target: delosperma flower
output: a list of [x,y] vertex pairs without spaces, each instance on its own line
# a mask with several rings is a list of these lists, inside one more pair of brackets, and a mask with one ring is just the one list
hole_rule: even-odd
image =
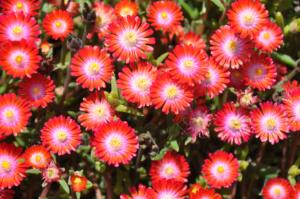
[[24,13],[25,15],[34,16],[38,15],[38,10],[39,12],[41,2],[38,0],[9,0],[5,1],[1,1],[0,3],[0,6],[5,14],[8,13]]
[[27,148],[23,155],[24,159],[25,159],[25,163],[27,166],[39,169],[46,169],[49,164],[51,160],[51,156],[47,149],[40,145],[34,145],[28,148]]
[[155,192],[152,197],[154,199],[163,199],[167,198],[178,199],[184,199],[186,196],[187,190],[186,186],[182,183],[174,181],[162,180],[163,181],[159,181],[153,184],[153,188]]
[[84,176],[79,175],[75,174],[74,174],[70,177],[71,187],[74,192],[81,192],[85,190],[86,190],[87,186],[87,178]]
[[138,198],[145,199],[152,199],[154,194],[154,192],[152,188],[149,188],[141,184],[139,184],[137,188],[133,187],[130,190],[130,194],[126,195],[128,194],[122,194],[120,197],[120,199],[140,199]]
[[[274,178],[267,181],[262,190],[262,195],[264,199],[292,199],[292,193],[293,189],[291,185],[286,179],[280,178]],[[297,199],[296,197],[295,199]]]
[[115,13],[119,16],[123,17],[132,16],[136,16],[138,13],[138,7],[136,3],[130,0],[122,0],[118,2],[115,6]]
[[190,45],[194,47],[195,48],[205,49],[206,48],[206,44],[205,42],[200,36],[193,32],[187,32],[189,33],[185,33],[182,38],[181,37],[180,43],[184,45]]
[[45,182],[49,183],[58,181],[60,178],[62,174],[62,172],[60,168],[59,168],[52,160],[47,167],[48,168],[43,169],[42,172],[42,176]]
[[188,198],[193,199],[222,199],[222,196],[214,191],[214,189],[202,188],[200,184],[199,186],[201,187],[197,187],[195,186],[190,188],[190,195],[189,193],[190,197]]
[[229,86],[230,86],[238,90],[239,90],[243,89],[246,85],[245,86],[244,76],[243,76],[241,68],[237,69],[233,69],[229,70],[230,74],[229,79],[230,79]]
[[288,92],[283,99],[284,105],[285,105],[284,107],[287,112],[289,116],[290,122],[290,126],[292,131],[299,131],[300,129],[300,88],[296,89],[293,89],[295,90]]

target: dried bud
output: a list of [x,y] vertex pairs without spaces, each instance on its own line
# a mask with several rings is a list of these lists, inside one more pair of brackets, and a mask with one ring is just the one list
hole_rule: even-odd
[[83,44],[82,40],[79,38],[73,35],[72,35],[68,38],[67,43],[67,48],[72,52],[77,52],[81,47],[82,49]]
[[96,20],[96,15],[95,11],[91,9],[87,3],[84,4],[83,14],[83,18],[84,22],[90,24],[94,24]]

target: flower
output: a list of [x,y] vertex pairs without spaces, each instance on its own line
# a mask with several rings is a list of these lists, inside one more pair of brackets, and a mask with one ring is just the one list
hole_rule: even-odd
[[238,35],[227,25],[225,25],[216,30],[210,39],[210,48],[212,56],[212,57],[216,62],[217,64],[226,68],[238,69],[236,68],[238,68],[250,59],[251,54],[253,50],[253,46],[250,40],[246,38],[242,38]]
[[132,16],[136,16],[138,13],[138,7],[136,3],[129,0],[122,0],[118,2],[115,6],[115,13],[120,16],[123,17]]
[[57,165],[52,161],[51,161],[46,169],[42,170],[42,174],[43,178],[45,181],[45,182],[49,183],[58,181],[61,177],[62,173],[61,169],[57,167]]
[[225,152],[220,150],[210,154],[209,153],[209,158],[205,160],[203,165],[202,166],[202,172],[203,176],[206,180],[209,186],[213,188],[219,188],[223,187],[227,188],[232,185],[232,183],[236,181],[239,174],[238,172],[239,166],[238,160],[230,153]]
[[40,107],[45,108],[48,104],[54,100],[54,90],[55,86],[53,80],[50,79],[50,77],[46,77],[41,74],[37,73],[39,74],[34,74],[31,78],[27,78],[23,79],[19,85],[19,87],[18,94],[23,98],[29,102],[32,106],[37,108]]
[[86,46],[81,49],[72,57],[71,64],[71,75],[76,77],[76,82],[84,88],[88,88],[91,92],[95,89],[100,90],[100,88],[104,88],[106,86],[105,83],[112,79],[113,68],[112,61],[109,55],[106,51],[102,50],[97,46]]
[[23,156],[25,159],[25,164],[31,167],[39,169],[46,169],[49,164],[51,160],[51,156],[49,152],[43,146],[39,145],[34,145],[28,148],[27,148],[23,155]]
[[80,109],[83,113],[79,115],[78,119],[79,119],[81,125],[85,127],[88,130],[94,130],[98,129],[101,124],[106,123],[113,119],[114,113],[114,111],[111,106],[106,100],[105,98],[99,98],[101,97],[98,92],[91,94],[87,97],[83,99],[82,103],[80,105]]
[[202,188],[201,185],[195,184],[198,185],[198,186],[191,187],[190,190],[190,197],[188,198],[193,199],[222,199],[222,196],[220,194],[216,193],[214,189],[210,189]]
[[203,51],[206,47],[206,43],[205,42],[200,36],[193,32],[189,32],[184,34],[180,41],[181,44],[189,46],[189,45],[195,48],[203,49]]
[[250,114],[251,115],[253,132],[256,136],[258,138],[263,142],[269,141],[272,144],[274,144],[286,138],[288,136],[285,134],[289,132],[289,124],[290,122],[286,112],[282,104],[275,104],[271,102],[265,102],[260,104],[259,108],[257,108],[251,111]]
[[300,183],[296,183],[296,185],[294,187],[294,192],[292,194],[292,198],[295,199],[300,199]]
[[119,78],[117,82],[121,92],[122,96],[128,101],[133,103],[137,103],[139,107],[142,107],[151,105],[151,99],[149,95],[150,93],[150,88],[154,81],[156,77],[156,73],[157,69],[149,63],[144,62],[139,62],[136,67],[132,68],[128,67],[124,67],[120,73],[118,74]]
[[8,41],[20,41],[24,39],[25,40],[29,42],[36,41],[38,40],[38,37],[40,33],[40,30],[38,25],[34,18],[27,15],[26,16],[22,13],[11,13],[13,14],[1,15],[0,18],[1,23],[0,30],[0,42],[4,43]]
[[194,142],[198,136],[204,136],[208,137],[209,136],[209,132],[208,128],[210,124],[212,117],[212,116],[209,112],[208,108],[206,106],[202,105],[193,110],[192,109],[188,115],[188,130],[187,128],[188,133],[190,133],[193,139]]
[[284,107],[288,114],[290,122],[289,124],[291,128],[292,131],[299,131],[300,129],[300,88],[296,89],[293,89],[293,91],[289,91],[286,95],[284,95],[283,101],[285,106]]
[[18,78],[22,78],[26,76],[29,77],[33,74],[36,73],[40,63],[41,59],[41,58],[38,54],[38,50],[36,46],[32,43],[28,43],[25,41],[19,41],[15,42],[6,42],[2,48],[0,48],[0,54],[2,55],[0,58],[0,64],[5,71],[10,75],[11,75],[15,78],[20,77]]
[[106,35],[105,44],[110,52],[112,53],[113,57],[120,61],[124,61],[127,63],[131,62],[135,62],[141,58],[143,59],[147,58],[146,52],[147,53],[153,52],[153,47],[149,46],[155,44],[155,40],[152,36],[153,32],[150,28],[148,23],[142,22],[140,18],[136,16],[128,16],[126,17],[122,17],[116,20],[110,24],[108,29],[109,33]]
[[268,21],[259,31],[255,37],[255,44],[256,48],[260,49],[263,51],[271,53],[275,50],[279,48],[280,44],[281,46],[283,42],[283,35],[282,31],[280,27],[274,23],[270,21]]
[[38,0],[8,0],[4,1],[1,1],[0,4],[1,9],[2,7],[2,12],[6,14],[15,13],[24,13],[25,15],[34,16],[38,15],[39,13],[40,6],[41,2]]
[[234,104],[229,102],[225,104],[224,104],[221,110],[220,110],[216,113],[214,119],[215,130],[217,133],[219,138],[223,141],[227,142],[231,144],[235,144],[239,145],[249,140],[251,134],[250,123],[251,123],[250,119],[243,108],[236,108]]
[[237,69],[232,69],[228,70],[230,71],[230,77],[229,77],[230,79],[229,86],[233,87],[238,90],[243,89],[245,86],[245,82],[243,77],[241,68]]
[[251,88],[248,88],[243,91],[237,91],[236,95],[237,95],[238,100],[236,101],[238,101],[240,106],[244,108],[248,108],[246,107],[251,106],[258,102],[258,97],[256,96],[254,96],[253,91],[252,92]]
[[2,189],[4,190],[0,190],[0,198],[3,199],[13,199],[15,194],[15,191],[11,189]]
[[44,29],[46,33],[54,39],[56,40],[59,39],[64,40],[73,30],[73,20],[69,12],[62,10],[55,10],[47,14],[43,20],[42,24]]
[[130,189],[130,193],[129,195],[125,194],[122,194],[120,197],[120,199],[153,199],[154,192],[152,188],[148,188],[145,186],[141,184],[139,184],[137,188],[134,187]]
[[240,33],[241,37],[243,38],[247,37],[254,38],[257,33],[261,30],[263,26],[268,20],[268,12],[265,8],[264,4],[261,3],[260,0],[238,0],[231,4],[231,8],[227,13],[228,20],[230,25],[233,29],[235,32]]
[[85,176],[77,175],[79,174],[74,174],[70,177],[71,187],[74,192],[81,192],[85,190],[86,190],[87,186],[87,178]]
[[276,82],[276,77],[277,75],[276,68],[271,58],[263,54],[257,55],[259,54],[255,54],[250,61],[245,64],[242,69],[242,73],[245,81],[245,84],[257,89],[261,91],[263,91],[267,89],[270,89],[272,85]]
[[207,61],[207,55],[205,51],[198,48],[195,48],[191,46],[179,45],[177,45],[173,51],[168,55],[168,59],[166,61],[166,65],[168,72],[172,78],[173,78],[179,83],[185,83],[191,86],[194,86],[196,82],[197,83],[201,82],[205,77],[205,75],[207,72],[206,59]]
[[150,95],[152,102],[153,106],[157,109],[162,108],[162,111],[167,114],[170,112],[177,114],[181,111],[185,110],[186,108],[190,106],[190,103],[193,99],[193,95],[188,86],[183,84],[180,84],[172,79],[170,77],[167,73],[160,75],[159,76],[159,72],[156,79],[150,89]]
[[26,168],[25,163],[21,161],[21,157],[22,149],[20,148],[16,148],[14,145],[6,143],[0,143],[0,179],[1,177],[0,185],[0,189],[10,188],[14,186],[18,186],[21,182],[26,176]]
[[0,133],[1,133],[5,136],[10,135],[12,134],[16,136],[19,133],[23,131],[27,124],[31,115],[30,108],[29,104],[24,100],[16,96],[15,94],[11,93],[6,93],[8,94],[0,95]]
[[95,148],[95,154],[100,160],[105,162],[110,165],[113,165],[117,167],[121,164],[128,164],[132,158],[136,155],[136,152],[139,146],[138,142],[138,138],[135,133],[135,130],[129,126],[128,126],[127,122],[122,121],[119,120],[115,121],[111,121],[107,123],[103,124],[95,131],[94,136],[90,144]]
[[230,80],[229,81],[230,72],[226,69],[215,63],[214,59],[209,59],[207,66],[207,71],[205,75],[205,79],[198,84],[195,88],[195,95],[198,96],[203,96],[207,95],[211,98],[213,98],[223,92]]
[[286,179],[280,178],[274,178],[267,181],[262,190],[262,195],[264,199],[291,199],[291,194],[293,190],[292,186],[290,184]]
[[168,32],[174,30],[174,28],[180,25],[184,18],[180,6],[176,3],[172,1],[155,1],[157,2],[152,2],[151,6],[148,9],[147,13],[148,20],[151,24],[156,30],[161,30],[164,32]]
[[190,173],[189,166],[189,165],[183,156],[174,152],[172,152],[168,151],[161,160],[153,161],[152,161],[150,170],[150,174],[152,183],[156,183],[162,180],[170,180],[178,182],[183,182],[181,183],[187,182],[187,178]]
[[41,131],[41,139],[43,146],[44,146],[50,151],[59,155],[69,154],[72,152],[70,151],[75,151],[77,146],[79,146],[79,145],[81,141],[81,134],[80,127],[74,120],[69,117],[65,117],[61,115],[59,116],[53,117],[48,120],[44,125]]
[[159,181],[153,184],[153,188],[155,192],[152,197],[152,199],[184,199],[186,196],[187,189],[185,185],[183,183],[166,180],[161,180],[163,181]]

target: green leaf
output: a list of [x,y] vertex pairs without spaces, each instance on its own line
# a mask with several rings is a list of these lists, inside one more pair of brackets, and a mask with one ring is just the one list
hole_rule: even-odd
[[60,185],[63,189],[65,192],[69,194],[70,192],[70,191],[69,187],[67,183],[64,179],[61,179],[58,181]]
[[284,64],[292,67],[296,67],[297,65],[296,61],[291,57],[289,55],[277,53],[275,51],[272,55],[272,57],[276,59]]
[[37,175],[41,173],[41,171],[37,169],[29,169],[25,172],[28,174],[32,174]]
[[179,150],[179,146],[177,141],[176,140],[172,140],[174,141],[171,141],[170,145],[172,149],[176,151],[177,153]]
[[224,6],[220,0],[211,0],[219,9],[220,11],[224,12],[225,11],[225,7]]
[[123,105],[119,105],[114,109],[118,112],[120,112],[127,113],[133,115],[139,116],[143,116],[143,113],[142,113],[138,110],[132,107],[127,106]]
[[76,199],[80,199],[81,195],[81,193],[80,192],[76,192]]
[[157,66],[163,62],[168,56],[169,52],[165,52],[167,53],[164,53],[157,58],[155,63],[156,63]]
[[119,98],[119,90],[118,89],[115,75],[113,75],[111,81],[111,95],[115,98]]

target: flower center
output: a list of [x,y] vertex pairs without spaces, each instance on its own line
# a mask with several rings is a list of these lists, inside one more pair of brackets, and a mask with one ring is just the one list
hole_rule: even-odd
[[274,190],[274,194],[277,196],[280,196],[282,192],[280,188],[278,187],[277,186]]
[[110,142],[110,146],[111,146],[114,152],[116,152],[120,151],[121,147],[122,147],[122,143],[120,139],[121,138],[114,137],[112,138],[111,138]]
[[235,118],[231,120],[230,123],[230,127],[235,130],[239,130],[241,127],[241,122],[236,118]]
[[262,36],[265,40],[269,40],[271,37],[271,36],[270,32],[264,32]]
[[63,25],[62,24],[60,21],[56,21],[55,24],[56,27],[59,28]]
[[137,34],[135,32],[129,31],[131,32],[127,32],[125,36],[125,40],[129,47],[134,47],[136,45],[137,41]]
[[199,187],[198,186],[194,186],[191,191],[191,192],[195,194],[199,191]]
[[81,178],[80,177],[76,177],[74,181],[74,184],[81,184],[82,182]]
[[162,11],[161,16],[163,19],[167,19],[168,17],[168,16],[167,12],[163,12]]
[[218,166],[217,168],[217,172],[221,174],[224,173],[225,169],[223,166]]
[[145,91],[149,88],[149,85],[150,83],[146,78],[142,77],[140,78],[136,81],[136,85],[140,90]]
[[8,121],[13,121],[15,117],[15,115],[13,111],[11,110],[7,110],[7,112],[6,110],[4,114]]
[[63,130],[59,130],[57,133],[57,137],[60,142],[65,142],[67,139],[67,133]]
[[242,96],[241,101],[243,104],[249,104],[251,102],[252,96],[251,94],[246,94]]
[[174,173],[174,169],[170,166],[169,166],[165,169],[165,173],[169,176],[172,176]]
[[18,55],[15,57],[15,61],[19,64],[21,64],[23,60],[23,56],[22,55]]
[[42,159],[41,155],[37,154],[35,157],[35,161],[38,162],[40,162]]
[[250,26],[253,24],[254,18],[252,14],[251,13],[247,13],[247,15],[246,13],[244,17],[243,17],[245,25]]
[[128,15],[132,15],[132,10],[130,8],[126,7],[124,7],[121,11],[120,15],[124,17]]
[[191,60],[186,60],[185,59],[184,64],[185,69],[191,69],[194,65],[193,61]]
[[13,28],[13,33],[17,34],[18,35],[22,33],[23,31],[22,27],[18,25]]
[[11,169],[11,163],[9,161],[5,160],[4,159],[1,163],[1,166],[4,171],[9,172]]
[[105,112],[105,108],[101,106],[97,106],[95,109],[95,114],[99,117],[103,117],[103,116]]
[[173,86],[169,86],[166,90],[166,95],[168,99],[173,99],[178,95],[178,91],[177,87]]
[[35,87],[33,88],[33,92],[35,95],[39,95],[41,93],[41,89],[37,87]]
[[98,72],[99,74],[100,68],[100,67],[98,63],[94,62],[90,64],[88,69],[91,74],[96,75]]
[[276,126],[276,122],[273,118],[269,118],[266,122],[267,129],[269,130],[273,130]]
[[203,118],[199,116],[199,117],[194,118],[193,120],[194,124],[196,124],[198,126],[203,126],[204,120],[203,122]]
[[23,9],[23,3],[19,1],[19,2],[16,3],[16,8],[20,10]]
[[261,76],[263,74],[263,70],[261,68],[257,68],[255,71],[255,74],[259,76]]
[[228,45],[227,43],[228,48],[231,52],[235,52],[237,49],[237,42],[233,40],[228,41]]

